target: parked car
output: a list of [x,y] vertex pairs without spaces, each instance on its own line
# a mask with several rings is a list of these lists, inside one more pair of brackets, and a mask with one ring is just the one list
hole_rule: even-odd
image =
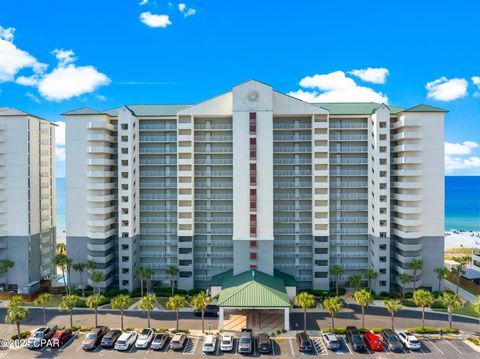
[[169,339],[169,335],[166,333],[156,333],[151,344],[151,349],[156,350],[162,350],[165,346]]
[[233,350],[234,342],[234,338],[233,334],[229,333],[224,333],[221,340],[220,348],[222,352],[228,352]]
[[58,348],[63,346],[69,339],[73,337],[73,333],[72,331],[67,329],[68,330],[64,330],[56,331],[54,334],[51,338],[50,342],[50,346],[54,348]]
[[120,351],[125,351],[129,350],[131,346],[135,343],[137,337],[137,333],[135,331],[131,331],[121,334],[120,336],[117,340],[114,346],[115,350]]
[[149,328],[147,328],[142,330],[142,331],[138,337],[135,344],[136,348],[141,349],[149,348],[148,347],[153,339],[155,333],[154,333],[153,329]]
[[403,347],[399,339],[393,330],[388,328],[386,329],[382,329],[380,333],[383,340],[387,346],[388,350],[392,351],[393,352],[399,352],[403,351]]
[[[207,317],[218,317],[218,315],[219,307],[216,305],[210,304],[206,306],[204,316]],[[194,310],[194,315],[200,317],[202,314],[203,313],[199,310]]]
[[271,341],[269,335],[265,333],[259,333],[257,337],[257,348],[258,352],[263,354],[266,353],[270,353],[272,349]]
[[215,352],[217,339],[215,335],[207,335],[204,340],[202,351],[205,353],[211,353]]
[[184,349],[185,345],[187,341],[187,335],[184,333],[179,333],[175,334],[170,342],[170,349],[177,351]]
[[31,335],[27,341],[27,348],[30,349],[37,349],[47,345],[49,339],[51,339],[55,333],[57,328],[56,326],[52,327],[42,327],[35,330]]
[[85,350],[92,350],[96,349],[99,344],[100,344],[103,337],[109,330],[109,328],[105,326],[98,326],[87,333],[82,343],[82,349]]
[[101,346],[106,348],[110,348],[114,347],[115,344],[119,337],[121,336],[122,332],[121,330],[109,330],[103,337],[101,342]]
[[334,333],[324,333],[322,336],[322,338],[327,349],[334,351],[338,350],[340,347],[340,345],[338,339]]
[[407,349],[414,350],[420,350],[421,348],[421,342],[411,333],[407,331],[397,330],[396,333],[400,341]]
[[378,336],[373,333],[368,332],[370,333],[364,333],[364,337],[363,337],[365,342],[372,351],[383,351],[383,345]]
[[307,333],[303,332],[301,332],[296,334],[296,341],[298,348],[300,352],[309,352],[313,351],[313,345],[312,341]]
[[253,350],[253,336],[252,329],[246,328],[241,329],[241,333],[238,346],[238,352],[241,354],[250,354]]
[[350,326],[346,327],[346,340],[351,343],[352,347],[354,351],[361,352],[366,351],[366,346],[363,338],[356,327],[354,326]]

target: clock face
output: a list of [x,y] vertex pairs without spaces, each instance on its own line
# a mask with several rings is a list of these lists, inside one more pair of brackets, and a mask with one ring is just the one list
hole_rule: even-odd
[[247,93],[247,99],[251,102],[253,102],[257,100],[258,99],[258,95],[257,91],[252,90]]

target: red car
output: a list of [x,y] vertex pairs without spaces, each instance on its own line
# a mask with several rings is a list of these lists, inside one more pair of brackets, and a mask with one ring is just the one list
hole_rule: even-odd
[[70,330],[61,330],[55,332],[50,341],[50,346],[54,348],[57,347],[57,348],[63,346],[73,335],[72,331]]
[[364,336],[364,340],[365,342],[372,351],[383,351],[383,346],[378,336],[372,333],[365,333]]

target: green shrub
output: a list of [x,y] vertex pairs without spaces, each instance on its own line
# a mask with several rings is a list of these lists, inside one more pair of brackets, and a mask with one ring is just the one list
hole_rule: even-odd
[[432,302],[431,308],[434,309],[446,309],[446,308],[442,303],[440,300],[436,300]]
[[390,297],[390,293],[383,291],[385,292],[381,292],[380,295],[383,299],[389,299]]
[[375,334],[379,334],[381,332],[382,328],[372,328],[371,331]]
[[130,293],[128,289],[123,289],[119,291],[119,294],[126,295],[130,295]]
[[[172,295],[172,291],[171,288],[165,287],[157,287],[153,289],[153,292],[158,296],[165,297],[169,297]],[[185,295],[186,295],[189,293],[185,290],[181,289],[174,289],[174,294]],[[140,296],[140,291],[139,294],[138,296]]]
[[282,333],[286,333],[287,331],[288,330],[282,329]]
[[444,334],[459,334],[459,330],[458,328],[454,328],[445,327],[441,328],[443,333]]
[[75,306],[77,308],[87,308],[86,301],[84,300],[79,300]]
[[275,332],[273,332],[269,335],[272,337],[276,336],[275,335]]
[[438,328],[428,327],[423,328],[421,327],[414,327],[412,328],[408,328],[407,331],[409,331],[413,333],[422,334],[437,334],[439,333],[439,329]]
[[159,333],[163,333],[168,332],[169,329],[167,328],[157,328],[156,327],[155,332]]
[[17,334],[12,336],[11,338],[12,340],[23,339],[27,338],[30,334],[30,332],[28,331],[24,331],[20,332],[20,337],[19,339]]
[[81,327],[80,326],[79,331],[81,331],[87,332],[93,329],[93,327],[91,326],[83,326],[85,327]]
[[190,296],[194,296],[205,290],[201,288],[194,288],[189,290],[188,291],[188,295]]
[[119,290],[114,288],[109,290],[108,290],[106,294],[107,297],[111,298],[117,296],[119,294]]
[[279,335],[283,332],[281,330],[277,330],[276,334],[277,332],[277,335]]
[[403,301],[403,305],[406,307],[417,307],[417,306],[413,300],[409,299],[406,299]]
[[185,328],[180,328],[177,330],[173,330],[172,333],[187,333],[188,335],[189,331],[189,330]]
[[346,329],[344,328],[337,328],[333,329],[331,328],[327,328],[321,331],[324,333],[334,333],[338,335],[345,335],[346,331]]
[[141,297],[141,291],[140,289],[136,289],[134,290],[130,293],[130,297],[132,298],[136,298]]
[[412,299],[413,297],[413,292],[406,292],[405,294],[405,298],[408,299]]
[[474,344],[478,346],[480,346],[480,339],[476,337],[468,337],[467,339]]
[[359,334],[369,333],[370,331],[369,329],[365,328],[360,328],[357,330],[361,333]]
[[125,332],[129,332],[134,330],[135,329],[131,327],[127,327],[126,329],[125,327]]

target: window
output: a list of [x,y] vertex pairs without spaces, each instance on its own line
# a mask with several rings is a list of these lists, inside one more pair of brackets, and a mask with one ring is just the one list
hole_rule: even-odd
[[250,217],[250,236],[252,237],[256,237],[257,233],[256,228],[256,216],[255,214],[251,214]]
[[129,249],[129,245],[127,244],[122,244],[121,246],[122,250],[128,250]]
[[179,260],[179,266],[188,266],[192,265],[192,261],[190,260]]
[[257,253],[253,252],[251,252],[250,255],[250,259],[252,260],[256,260],[257,258]]
[[315,254],[328,254],[328,248],[315,248]]
[[328,260],[315,260],[315,265],[318,266],[328,266]]
[[327,278],[328,273],[326,272],[315,272],[315,278]]
[[249,118],[249,124],[250,134],[256,134],[256,113],[250,113]]
[[251,242],[250,240],[250,247],[255,248],[257,247],[257,242],[256,240],[252,240]]
[[250,265],[250,270],[256,270],[257,268],[257,266],[255,265]]
[[192,248],[179,248],[178,251],[179,254],[188,254],[192,253]]
[[250,159],[252,160],[256,160],[256,138],[250,138]]
[[252,211],[256,211],[256,189],[250,189],[250,210]]
[[124,130],[128,130],[128,124],[121,124],[121,129]]

